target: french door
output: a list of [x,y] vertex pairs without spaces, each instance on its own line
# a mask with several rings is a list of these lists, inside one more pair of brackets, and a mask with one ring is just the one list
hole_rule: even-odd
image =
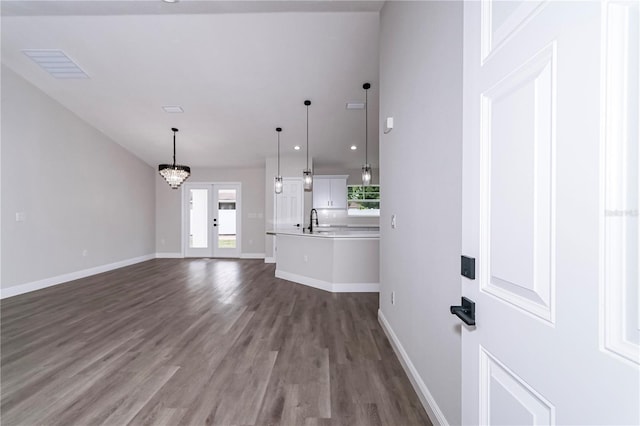
[[462,295],[475,303],[475,327],[462,325],[462,421],[467,425],[598,424],[640,424],[640,359],[638,187],[640,10],[637,1],[577,2],[539,1],[517,2],[483,0],[465,2],[464,23],[463,234],[463,254],[475,259],[475,273],[462,278]]
[[185,184],[184,189],[184,232],[183,232],[185,257],[240,257],[241,251],[241,185],[237,183],[194,184]]

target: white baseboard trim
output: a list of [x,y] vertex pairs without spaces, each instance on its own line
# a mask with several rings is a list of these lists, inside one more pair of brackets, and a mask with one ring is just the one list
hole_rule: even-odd
[[240,256],[241,259],[265,259],[265,253],[242,253]]
[[142,262],[156,258],[156,254],[151,254],[125,260],[69,273],[27,283],[4,288],[0,290],[0,299],[3,299],[34,291],[82,278],[120,268]]
[[265,258],[264,262],[267,263],[276,263],[276,261],[275,257],[265,257]]
[[162,252],[158,252],[160,253],[156,253],[155,257],[158,258],[183,258],[184,256],[180,253]]
[[378,313],[378,318],[381,325],[400,361],[411,383],[427,413],[431,421],[435,425],[448,426],[449,424],[441,410],[411,361],[409,357],[381,310],[379,308]]
[[276,277],[326,291],[335,293],[350,292],[379,292],[379,283],[333,283],[308,277],[288,272],[282,271],[276,269],[275,274]]

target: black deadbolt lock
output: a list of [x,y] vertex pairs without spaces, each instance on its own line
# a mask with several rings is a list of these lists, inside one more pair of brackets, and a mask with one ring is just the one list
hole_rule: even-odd
[[461,256],[461,275],[473,280],[475,279],[475,258],[465,256]]

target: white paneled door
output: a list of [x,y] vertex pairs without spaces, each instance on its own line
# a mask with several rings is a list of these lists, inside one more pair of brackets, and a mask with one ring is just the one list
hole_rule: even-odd
[[[302,178],[285,178],[283,180],[283,191],[279,194],[274,194],[274,223],[276,229],[301,229],[304,225],[304,211],[303,213],[304,197]],[[273,249],[274,257],[277,256],[276,238],[273,238]]]
[[241,251],[240,243],[241,239],[241,185],[237,183],[216,183],[212,184],[184,184],[184,200],[185,204],[184,213],[184,240],[186,257],[240,257]]
[[303,184],[301,178],[283,178],[283,191],[279,194],[274,194],[275,223],[275,227],[279,229],[285,228],[301,228],[303,225],[303,205],[304,201],[303,196]]
[[462,277],[462,295],[475,302],[476,327],[462,325],[463,424],[516,425],[549,424],[640,424],[640,339],[638,245],[639,92],[640,13],[638,2],[475,1],[465,3],[464,19],[463,254],[475,258],[475,279]]

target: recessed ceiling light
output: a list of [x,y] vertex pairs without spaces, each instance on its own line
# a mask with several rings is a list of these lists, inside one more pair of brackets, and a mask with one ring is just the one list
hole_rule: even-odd
[[183,113],[184,111],[182,107],[180,106],[175,105],[173,106],[162,106],[162,108],[165,112],[170,113]]
[[346,104],[346,109],[349,110],[361,110],[365,108],[365,104],[361,102],[351,102]]
[[295,150],[299,150],[302,148],[298,145],[297,145],[295,146],[294,147]]
[[349,148],[352,150],[357,150],[357,146],[355,145],[353,145]]
[[86,79],[90,77],[60,49],[26,49],[21,51],[48,73],[54,77],[60,79]]
[[179,1],[177,0],[162,0],[163,2],[170,3],[175,3]]

